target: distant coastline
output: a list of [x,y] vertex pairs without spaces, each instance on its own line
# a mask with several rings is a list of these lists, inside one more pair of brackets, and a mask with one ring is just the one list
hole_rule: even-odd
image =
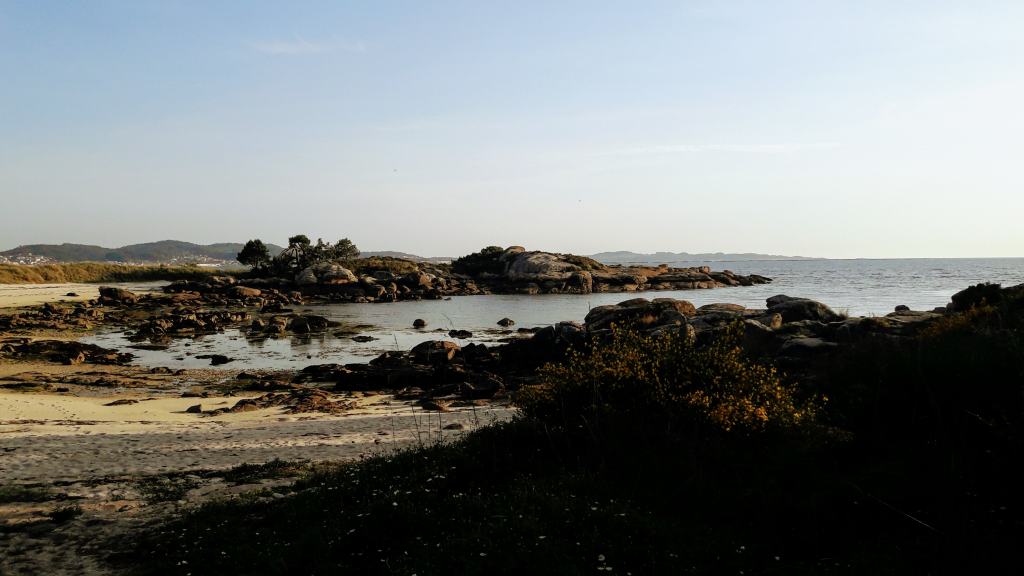
[[725,253],[721,252],[709,253],[666,252],[646,253],[639,253],[628,251],[612,251],[589,255],[593,259],[606,264],[657,264],[675,262],[732,262],[798,260],[821,260],[826,259],[819,257],[791,256],[755,253]]

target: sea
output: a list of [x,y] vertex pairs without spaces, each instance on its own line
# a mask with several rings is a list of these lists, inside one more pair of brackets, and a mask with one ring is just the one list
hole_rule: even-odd
[[[976,283],[987,282],[1010,286],[1024,283],[1024,258],[991,259],[887,259],[669,262],[673,267],[706,265],[715,270],[729,269],[739,274],[757,274],[773,278],[772,284],[702,290],[576,295],[495,295],[454,297],[436,301],[413,301],[382,304],[339,304],[296,307],[296,311],[322,315],[341,323],[343,327],[317,337],[251,338],[241,330],[228,330],[223,333],[176,341],[164,350],[141,350],[128,348],[133,344],[123,332],[109,332],[87,337],[85,341],[128,351],[138,355],[137,364],[176,367],[202,367],[209,363],[194,356],[210,353],[225,354],[237,360],[226,367],[253,368],[296,368],[311,364],[360,362],[368,360],[387,350],[407,350],[424,340],[448,338],[448,330],[469,330],[474,336],[458,341],[493,344],[515,335],[516,329],[547,326],[562,321],[582,321],[591,308],[638,297],[687,299],[697,306],[713,303],[736,303],[752,308],[765,308],[765,299],[778,294],[815,299],[852,316],[885,315],[901,304],[916,310],[930,310],[947,304],[954,293]],[[498,327],[496,321],[508,317],[517,324],[509,330]],[[355,334],[373,337],[371,342],[356,342],[350,338]],[[415,318],[427,321],[426,329],[411,328]]]

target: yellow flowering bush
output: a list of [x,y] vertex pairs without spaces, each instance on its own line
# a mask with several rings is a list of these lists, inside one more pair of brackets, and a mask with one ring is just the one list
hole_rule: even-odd
[[740,347],[742,326],[732,326],[712,342],[700,347],[684,333],[671,332],[659,335],[645,335],[633,329],[613,326],[610,340],[570,352],[564,362],[544,365],[539,373],[544,384],[521,391],[518,401],[525,415],[550,420],[594,419],[610,413],[636,412],[640,416],[666,416],[673,420],[708,424],[725,431],[759,431],[771,428],[792,428],[815,418],[815,402],[798,400],[795,386],[786,384],[775,368],[749,360]]

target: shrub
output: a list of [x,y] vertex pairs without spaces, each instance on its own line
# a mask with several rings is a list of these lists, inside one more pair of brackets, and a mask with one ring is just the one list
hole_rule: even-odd
[[544,384],[521,392],[519,402],[525,414],[545,420],[563,419],[567,423],[599,420],[604,414],[635,413],[645,418],[663,418],[670,424],[688,423],[708,426],[725,431],[756,431],[791,428],[813,420],[816,412],[815,402],[798,400],[795,386],[786,384],[774,367],[749,360],[740,347],[742,334],[739,326],[733,326],[709,344],[698,346],[692,337],[673,332],[657,335],[645,335],[632,329],[613,326],[609,342],[591,344],[585,349],[571,351],[565,362],[546,365],[539,371]]
[[498,246],[488,246],[477,252],[458,258],[452,262],[452,268],[453,272],[474,276],[483,273],[501,274],[504,270],[504,263],[498,259],[504,253],[504,249]]

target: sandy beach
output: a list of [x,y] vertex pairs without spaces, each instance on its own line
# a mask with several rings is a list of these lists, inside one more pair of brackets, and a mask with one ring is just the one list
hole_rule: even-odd
[[[387,395],[356,399],[360,406],[342,416],[309,414],[285,415],[277,408],[214,416],[185,413],[185,409],[200,401],[195,398],[158,398],[121,406],[103,406],[113,398],[13,393],[0,396],[0,483],[39,483],[187,471],[223,469],[245,463],[259,463],[274,460],[348,460],[379,451],[442,438],[453,438],[464,431],[510,417],[510,410],[504,407],[459,409],[446,413],[429,413],[406,402],[397,402]],[[202,405],[212,408],[233,404],[242,396],[201,398]],[[461,425],[461,430],[445,430],[444,426]]]
[[[342,462],[415,445],[453,439],[469,430],[511,417],[513,411],[506,406],[459,408],[447,413],[430,412],[387,395],[355,396],[353,409],[341,415],[315,414],[287,415],[279,408],[207,416],[184,411],[199,402],[206,410],[231,405],[248,395],[187,398],[120,393],[90,396],[0,392],[0,488],[41,490],[50,495],[39,502],[0,502],[0,514],[4,528],[0,532],[0,573],[7,575],[66,574],[106,574],[110,568],[102,559],[113,550],[102,547],[184,507],[257,490],[273,490],[292,479],[270,478],[236,485],[210,472],[278,460],[301,463]],[[166,502],[147,493],[146,486],[183,486],[181,496]],[[70,504],[82,515],[54,526],[47,518]],[[137,399],[137,404],[106,406],[113,400]]]

